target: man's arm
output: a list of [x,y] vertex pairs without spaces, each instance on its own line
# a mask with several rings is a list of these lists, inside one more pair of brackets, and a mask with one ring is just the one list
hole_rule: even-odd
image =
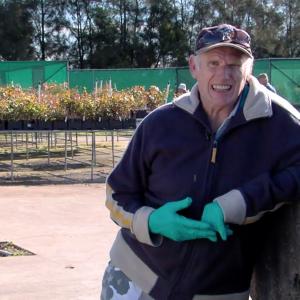
[[129,230],[140,240],[151,245],[153,243],[148,230],[148,220],[149,216],[154,209],[145,205],[144,200],[144,192],[146,189],[148,171],[144,159],[145,149],[143,149],[143,127],[141,123],[132,138],[122,158],[108,177],[106,183],[106,206],[109,210],[111,219],[118,225]]
[[222,210],[224,215],[224,220],[226,223],[245,224],[255,222],[261,218],[265,213],[277,210],[279,208],[284,204],[299,200],[300,196],[300,165],[294,165],[276,173],[268,172],[261,175],[246,183],[242,186],[214,199],[214,201],[218,203]]

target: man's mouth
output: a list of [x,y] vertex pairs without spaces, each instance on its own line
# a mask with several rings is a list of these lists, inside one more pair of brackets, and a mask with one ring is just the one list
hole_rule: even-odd
[[216,91],[223,91],[221,92],[225,91],[229,91],[230,90],[232,86],[231,85],[219,84],[216,84],[212,85],[213,90]]

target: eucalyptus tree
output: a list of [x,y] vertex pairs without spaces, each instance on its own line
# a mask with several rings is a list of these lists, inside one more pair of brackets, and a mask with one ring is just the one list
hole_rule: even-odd
[[143,27],[144,27],[147,21],[145,19],[145,1],[141,0],[107,0],[102,2],[102,8],[106,10],[106,15],[111,17],[112,23],[111,21],[110,28],[113,24],[115,30],[114,41],[113,45],[119,50],[118,56],[113,64],[118,67],[133,67],[140,66],[141,62],[144,63],[145,48],[142,36]]
[[281,33],[280,48],[282,55],[288,57],[295,57],[300,56],[300,0],[274,0],[274,4],[276,8],[282,16],[283,22]]
[[254,20],[255,25],[252,29],[252,35],[254,54],[256,58],[277,57],[282,56],[282,52],[280,49],[280,44],[281,34],[283,27],[283,17],[282,15],[273,4],[273,1],[267,0],[261,0],[256,2],[256,10]]
[[200,30],[205,27],[214,25],[219,22],[215,21],[215,20],[218,15],[212,2],[213,1],[207,0],[194,0],[192,10],[193,10],[193,14],[191,19],[190,20],[189,24],[190,28],[189,37],[190,45],[191,49],[193,49],[196,37]]
[[130,18],[131,20],[130,25],[131,31],[130,29],[129,43],[130,47],[129,48],[129,57],[131,66],[143,66],[143,63],[141,63],[140,57],[142,57],[144,53],[145,47],[144,42],[142,37],[143,29],[147,23],[147,21],[145,17],[147,8],[145,1],[141,0],[132,0],[130,7]]
[[[210,25],[214,25],[222,23],[229,23],[239,27],[241,27],[249,32],[252,38],[252,46],[255,57],[260,58],[272,56],[280,56],[281,52],[279,48],[280,44],[280,36],[282,29],[283,20],[282,15],[274,5],[273,0],[213,0],[209,2],[211,6],[210,13]],[[203,4],[205,0],[198,1]]]
[[156,67],[158,66],[165,67],[165,66],[186,64],[186,57],[188,53],[188,46],[186,36],[178,17],[178,7],[174,5],[173,1],[167,0],[162,0],[160,1],[148,1],[147,12],[147,24],[144,28],[143,38],[145,42],[149,47],[151,49],[154,60],[152,66]]
[[68,35],[66,29],[67,24],[65,10],[65,0],[27,0],[29,13],[30,12],[32,24],[34,29],[34,33],[33,38],[36,50],[36,55],[39,59],[43,60],[48,59],[56,59],[60,58],[65,57],[64,53],[68,49],[66,40]]
[[67,20],[67,28],[70,32],[69,39],[70,49],[69,47],[70,58],[75,60],[72,63],[73,65],[82,69],[83,68],[88,66],[87,60],[95,50],[94,41],[94,34],[93,13],[95,9],[99,6],[101,1],[77,0],[68,0],[66,3],[66,10],[65,12]]
[[90,68],[111,68],[117,66],[120,62],[122,55],[118,46],[118,29],[115,23],[111,17],[109,10],[102,7],[97,7],[94,12],[93,18],[93,22],[95,26],[95,30],[93,42],[94,44],[94,51],[89,54]]
[[12,0],[10,1],[1,1],[0,4],[0,54],[2,60],[23,60],[34,59],[34,51],[32,39],[33,33],[33,29],[32,25],[30,21],[30,14],[27,8],[27,3],[23,1]]

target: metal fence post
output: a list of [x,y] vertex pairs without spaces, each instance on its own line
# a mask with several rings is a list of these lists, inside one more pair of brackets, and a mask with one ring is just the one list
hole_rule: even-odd
[[91,180],[92,182],[94,178],[93,174],[94,176],[94,166],[95,162],[94,161],[95,141],[95,133],[94,131],[90,132],[92,133],[92,146],[91,153],[92,151],[91,155],[92,153],[91,162]]
[[67,168],[67,131],[65,131],[65,160],[64,169],[66,172]]
[[15,180],[14,179],[13,175],[14,169],[13,161],[14,157],[13,150],[14,152],[13,143],[13,131],[11,131],[11,140],[10,138],[11,142],[11,181]]
[[[48,145],[48,157],[47,155],[48,159],[48,165],[50,165],[50,133],[51,132],[47,131],[47,135]],[[51,137],[51,142],[52,140],[52,135]]]
[[113,169],[115,165],[115,161],[114,148],[114,132],[115,131],[111,130],[111,136],[112,150],[112,163]]
[[26,131],[26,161],[28,161],[28,134]]
[[73,147],[73,137],[72,132],[70,132],[69,137],[71,145],[71,152],[72,160],[74,158]]
[[35,133],[35,140],[36,150],[38,147],[37,148],[38,143],[38,135],[36,131]]

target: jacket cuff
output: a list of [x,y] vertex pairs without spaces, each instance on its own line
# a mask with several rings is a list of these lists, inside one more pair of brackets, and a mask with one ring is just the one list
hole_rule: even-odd
[[144,206],[140,208],[135,212],[133,219],[131,231],[139,242],[144,243],[151,246],[157,246],[161,245],[163,237],[160,235],[158,235],[150,233],[148,224],[148,220],[150,215],[154,210],[152,207]]
[[239,190],[234,189],[223,195],[213,200],[216,202],[220,205],[224,216],[224,222],[227,223],[239,224],[240,225],[244,223],[246,215],[246,203],[244,198],[242,194]]

